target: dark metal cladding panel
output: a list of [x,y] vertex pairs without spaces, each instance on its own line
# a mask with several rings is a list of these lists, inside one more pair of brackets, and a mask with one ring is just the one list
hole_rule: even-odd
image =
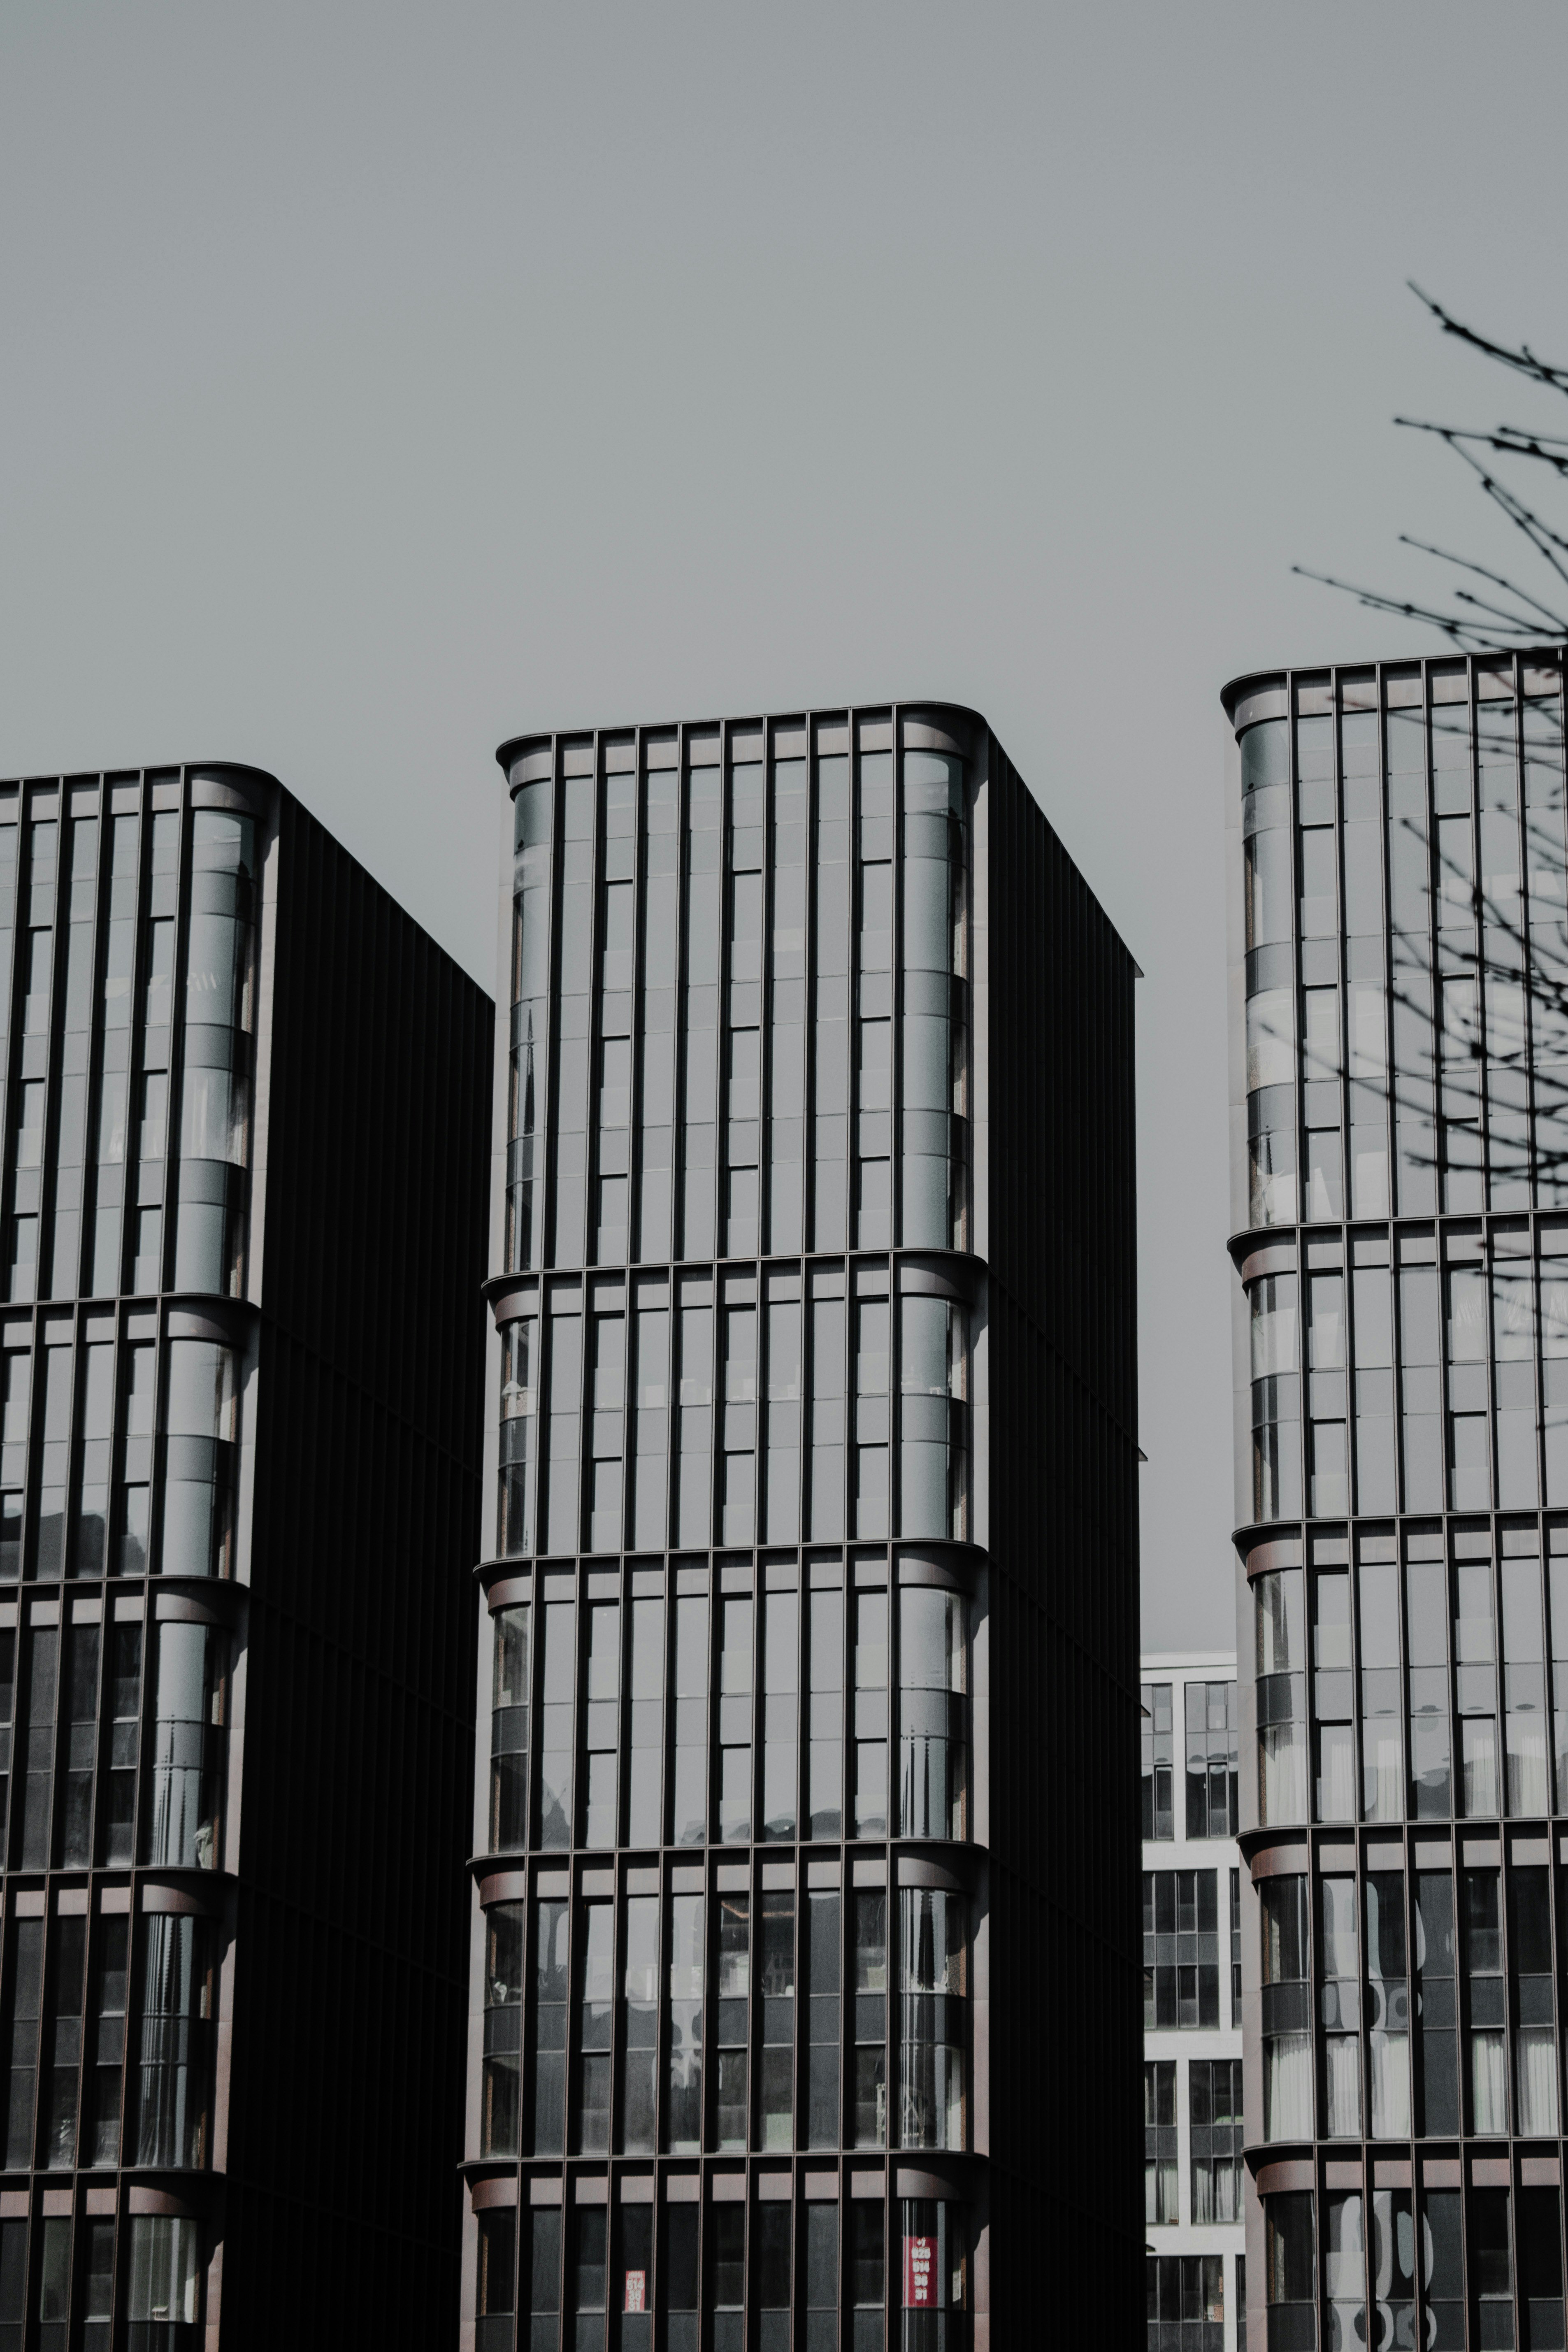
[[989,744],[989,1192],[991,1812],[991,2344],[1008,2347],[1039,2336],[1131,2346],[1143,2328],[1138,1812],[1139,1608],[1133,961],[994,736]]
[[447,2342],[457,2309],[468,1908],[460,1865],[468,1845],[483,1368],[482,1311],[493,1013],[489,1000],[287,792],[280,808],[244,1802],[223,2278],[223,2344]]

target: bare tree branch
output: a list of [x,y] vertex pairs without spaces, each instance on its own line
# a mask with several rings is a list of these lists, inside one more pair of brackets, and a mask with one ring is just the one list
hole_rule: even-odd
[[[1389,820],[1418,835],[1436,898],[1436,952],[1425,970],[1401,965],[1396,943],[1388,978],[1390,1012],[1410,1017],[1403,1044],[1395,1023],[1387,1072],[1368,1071],[1361,1082],[1386,1094],[1396,1122],[1426,1138],[1435,1168],[1447,1160],[1446,1137],[1457,1114],[1460,1134],[1476,1121],[1493,1071],[1514,1073],[1534,1114],[1528,1131],[1514,1136],[1493,1127],[1490,1146],[1547,1198],[1568,1195],[1568,924],[1560,799],[1532,807],[1528,759],[1520,775],[1525,860],[1513,887],[1500,895],[1446,854],[1442,839],[1403,818]],[[1552,497],[1568,485],[1568,438],[1521,425],[1468,428],[1401,415],[1397,426],[1431,436],[1466,464],[1489,503],[1522,539],[1545,574],[1526,581],[1423,538],[1402,533],[1400,543],[1446,568],[1447,601],[1403,598],[1298,564],[1294,572],[1354,597],[1363,607],[1430,626],[1459,650],[1479,652],[1568,642],[1568,513],[1555,520],[1526,490],[1536,481]],[[1412,290],[1442,329],[1482,357],[1568,399],[1568,369],[1542,359],[1527,343],[1510,348],[1471,329],[1413,283]],[[1467,899],[1474,930],[1444,919]],[[1306,1067],[1306,1036],[1300,1038],[1303,1076],[1337,1075]],[[1504,708],[1511,740],[1513,704]],[[1468,707],[1458,723],[1468,732]]]
[[[1530,644],[1542,642],[1541,625],[1520,618],[1510,624],[1506,640],[1465,614],[1449,614],[1359,586],[1301,565],[1292,565],[1293,573],[1353,596],[1363,607],[1424,624],[1444,633],[1461,649],[1485,650],[1502,642]],[[1551,634],[1568,635],[1568,629],[1556,623]]]
[[1410,289],[1438,321],[1445,331],[1468,344],[1484,355],[1568,396],[1568,371],[1540,360],[1525,343],[1514,350],[1492,341],[1454,317],[1412,280],[1406,280]]
[[[1544,619],[1554,633],[1568,633],[1568,624],[1533,595],[1490,569],[1406,534],[1401,534],[1401,543],[1432,555],[1435,559],[1471,572],[1532,608],[1538,618],[1529,625],[1539,631],[1540,621]],[[1518,624],[1520,616],[1476,597],[1468,589],[1456,589],[1455,597],[1506,620],[1511,625]]]
[[[1421,419],[1397,415],[1392,420],[1397,427],[1430,434],[1454,445],[1472,442],[1503,454],[1536,458],[1568,476],[1568,438],[1530,433],[1527,429],[1502,425],[1491,429],[1453,427]],[[1560,457],[1552,454],[1557,451],[1565,453]]]
[[[1476,593],[1474,586],[1454,586],[1449,605],[1392,596],[1298,564],[1295,572],[1353,596],[1364,607],[1433,627],[1463,651],[1568,638],[1568,614],[1555,604],[1557,592],[1568,592],[1568,518],[1560,525],[1491,461],[1542,469],[1555,488],[1568,483],[1568,438],[1507,423],[1492,428],[1460,427],[1399,415],[1395,426],[1432,436],[1471,470],[1483,495],[1552,576],[1545,593],[1481,562],[1460,555],[1406,533],[1400,542],[1498,591],[1503,603]],[[1515,348],[1497,341],[1464,323],[1411,280],[1411,289],[1443,330],[1484,358],[1568,399],[1568,369],[1542,359],[1526,342]]]

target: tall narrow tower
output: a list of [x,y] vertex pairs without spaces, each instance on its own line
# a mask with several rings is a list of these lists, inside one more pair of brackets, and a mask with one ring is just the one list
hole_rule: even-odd
[[1137,1566],[1131,961],[982,719],[942,705],[521,737],[499,753],[510,792],[500,918],[510,1026],[498,1045],[489,1465],[475,1825],[464,2343],[480,2352],[616,2346],[627,2352],[1008,2347],[1072,2318],[1121,2343],[1138,2326]]
[[0,1181],[0,2345],[51,2352],[237,2352],[251,2347],[440,2340],[455,2295],[464,1916],[449,1887],[467,1816],[481,1346],[470,1302],[483,1265],[489,1002],[280,784],[254,770],[213,763],[0,783],[0,1046],[5,1104]]
[[1560,656],[1542,653],[1276,673],[1231,685],[1232,1116],[1243,1932],[1249,2341],[1272,2346],[1546,2347],[1563,2343],[1561,2045],[1568,1799],[1568,913]]

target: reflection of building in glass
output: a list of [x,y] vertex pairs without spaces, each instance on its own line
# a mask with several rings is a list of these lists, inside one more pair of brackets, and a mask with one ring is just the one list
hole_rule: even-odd
[[1240,753],[1232,779],[1233,1191],[1240,1644],[1240,1791],[1251,2320],[1270,2345],[1541,2346],[1563,2343],[1560,1990],[1567,1946],[1568,1666],[1568,902],[1560,656],[1550,652],[1247,677],[1226,691]]
[[510,1022],[498,1084],[492,1440],[477,1803],[465,2325],[481,2352],[565,2344],[671,2347],[931,2347],[1023,2341],[1047,2310],[1124,2341],[1137,2326],[1132,1827],[1136,1547],[1131,1164],[1131,963],[982,720],[947,708],[522,738],[502,749],[514,827],[501,907]]
[[1150,2352],[1233,2352],[1247,2340],[1243,2208],[1242,2037],[1239,1951],[1240,1855],[1235,1842],[1237,1807],[1237,1698],[1235,1655],[1227,1654],[1148,1654],[1142,1659],[1143,2010],[1144,2221],[1147,2247],[1147,2343]]
[[[408,2123],[441,2116],[461,2031],[461,1925],[447,1895],[447,1857],[462,1831],[468,1629],[451,1642],[452,1594],[476,1517],[479,1354],[460,1301],[480,1270],[489,1003],[285,792],[252,769],[201,767],[0,784],[0,1052],[8,1073],[0,1191],[0,1849],[5,1931],[0,1967],[0,2344],[155,2352],[283,2340],[299,2329],[437,2342],[454,2286],[440,2229],[445,2140]],[[395,2237],[419,2257],[386,2264]]]

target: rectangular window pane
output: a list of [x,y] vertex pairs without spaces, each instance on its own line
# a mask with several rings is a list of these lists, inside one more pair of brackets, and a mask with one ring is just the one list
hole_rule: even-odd
[[667,2088],[666,2146],[670,2154],[696,2154],[702,2146],[702,2108],[703,1998],[705,1979],[705,1906],[701,1895],[677,1895],[670,1899],[668,1916],[668,1987],[667,2024],[669,2075]]
[[837,1839],[842,1832],[843,1782],[843,1686],[844,1599],[840,1591],[813,1590],[809,1597],[809,1796],[811,1837]]
[[860,1591],[855,1593],[854,1720],[854,1805],[856,1835],[885,1836],[887,1832],[888,1597],[885,1592]]
[[626,1913],[626,1948],[623,1978],[623,2112],[621,2147],[628,2154],[652,2154],[655,2145],[657,2077],[658,1898],[656,1895],[628,1897]]
[[837,2147],[839,2143],[839,2083],[841,1895],[837,1892],[812,1892],[808,1896],[807,1940],[809,2080],[807,2088],[806,2146],[815,2148]]
[[796,1832],[798,1754],[798,1596],[793,1592],[769,1592],[765,1599],[763,1661],[763,1838],[771,1841],[793,1839]]
[[655,1847],[661,1843],[663,1817],[663,1707],[665,1604],[661,1597],[635,1598],[631,1605],[630,1730],[626,1794],[626,1838],[632,1846]]
[[573,1740],[576,1675],[575,1606],[570,1600],[549,1600],[543,1611],[542,1687],[539,1825],[540,1843],[546,1848],[566,1848],[571,1843],[573,1785]]
[[540,1899],[533,1906],[534,1960],[534,2003],[530,2021],[534,2044],[531,2051],[532,2151],[536,2156],[560,2155],[563,2147],[568,1994],[568,1904],[563,1899]]

